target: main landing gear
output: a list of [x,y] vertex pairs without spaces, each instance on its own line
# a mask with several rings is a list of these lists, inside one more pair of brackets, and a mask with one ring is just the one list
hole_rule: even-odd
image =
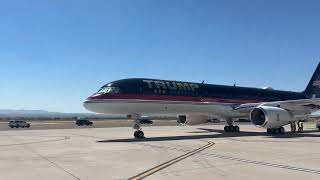
[[225,126],[224,129],[225,132],[240,132],[240,130],[239,126],[235,126],[231,125],[232,126]]
[[268,128],[267,131],[268,134],[284,134],[285,133],[285,129],[282,127],[278,127],[280,128]]
[[134,137],[138,139],[145,138],[143,131],[141,129],[141,123],[139,118],[135,119],[134,122],[133,129],[137,130],[134,132]]
[[240,130],[239,126],[234,126],[233,123],[234,122],[232,118],[228,119],[226,119],[226,123],[229,124],[225,126],[224,129],[225,132],[240,132]]

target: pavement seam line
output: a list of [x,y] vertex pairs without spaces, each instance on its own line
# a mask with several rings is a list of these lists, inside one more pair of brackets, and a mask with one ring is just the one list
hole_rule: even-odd
[[38,141],[30,142],[22,143],[10,144],[6,144],[0,145],[0,147],[4,147],[15,146],[26,145],[33,144],[44,143],[48,142],[61,141],[66,140],[71,138],[67,136],[66,136],[63,138],[48,140]]
[[[78,180],[79,180],[81,179],[65,169],[61,166],[51,160],[43,155],[39,153],[30,147],[26,146],[24,147],[27,147],[28,150],[34,153],[40,157],[48,162],[55,167],[63,171],[68,174],[74,178]],[[69,137],[67,138],[66,136],[65,139],[70,139]],[[30,144],[26,144],[24,145],[28,145]]]
[[138,180],[143,179],[157,172],[179,162],[200,152],[214,145],[216,143],[209,141],[204,141],[208,143],[207,144],[201,147],[186,153],[180,156],[163,163],[145,171],[128,179],[129,180]]
[[[65,169],[61,166],[60,166],[52,161],[46,157],[42,155],[30,147],[27,146],[35,143],[47,142],[58,141],[60,141],[70,139],[70,137],[66,136],[64,136],[64,139],[59,139],[43,141],[29,143],[25,143],[13,144],[11,145],[21,145],[28,150],[32,152],[48,162],[57,168],[72,176],[74,178],[78,180],[80,180],[80,178],[79,178]],[[12,138],[11,136],[10,138]]]
[[74,178],[78,180],[80,180],[80,178],[76,176],[62,167],[57,164],[46,157],[32,150],[32,151],[42,158],[44,159],[53,165],[57,168],[65,172],[70,175]]

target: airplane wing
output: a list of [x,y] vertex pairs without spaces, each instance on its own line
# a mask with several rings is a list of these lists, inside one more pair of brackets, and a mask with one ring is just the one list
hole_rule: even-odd
[[279,107],[287,110],[291,112],[295,115],[309,114],[317,111],[320,110],[320,98],[316,98],[312,99],[307,99],[295,100],[281,101],[269,102],[255,103],[251,103],[243,104],[236,106],[233,107],[233,111],[235,111],[241,113],[247,113],[249,114],[253,108],[260,106],[268,106]]

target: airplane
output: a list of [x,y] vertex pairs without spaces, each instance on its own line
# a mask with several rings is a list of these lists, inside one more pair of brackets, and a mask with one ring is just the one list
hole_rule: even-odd
[[87,110],[98,113],[119,114],[134,118],[133,127],[136,131],[134,133],[134,138],[144,138],[144,133],[141,128],[141,115],[176,115],[178,123],[186,125],[195,125],[204,123],[211,117],[219,117],[225,119],[227,124],[224,128],[224,132],[240,132],[239,126],[234,126],[234,118],[248,118],[256,127],[266,128],[268,134],[284,134],[285,130],[283,126],[295,121],[297,117],[306,117],[316,111],[320,110],[320,63],[319,63],[306,89],[302,92],[297,92],[274,90],[271,88],[258,88],[231,86],[188,82],[140,78],[134,78],[118,80],[109,83],[105,85],[96,93],[86,99],[83,105]]

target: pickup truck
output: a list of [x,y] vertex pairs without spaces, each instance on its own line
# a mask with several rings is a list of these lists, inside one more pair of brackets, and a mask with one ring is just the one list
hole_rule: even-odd
[[80,126],[87,125],[85,126],[89,126],[93,125],[93,122],[90,121],[85,119],[80,119],[76,121],[76,125]]

